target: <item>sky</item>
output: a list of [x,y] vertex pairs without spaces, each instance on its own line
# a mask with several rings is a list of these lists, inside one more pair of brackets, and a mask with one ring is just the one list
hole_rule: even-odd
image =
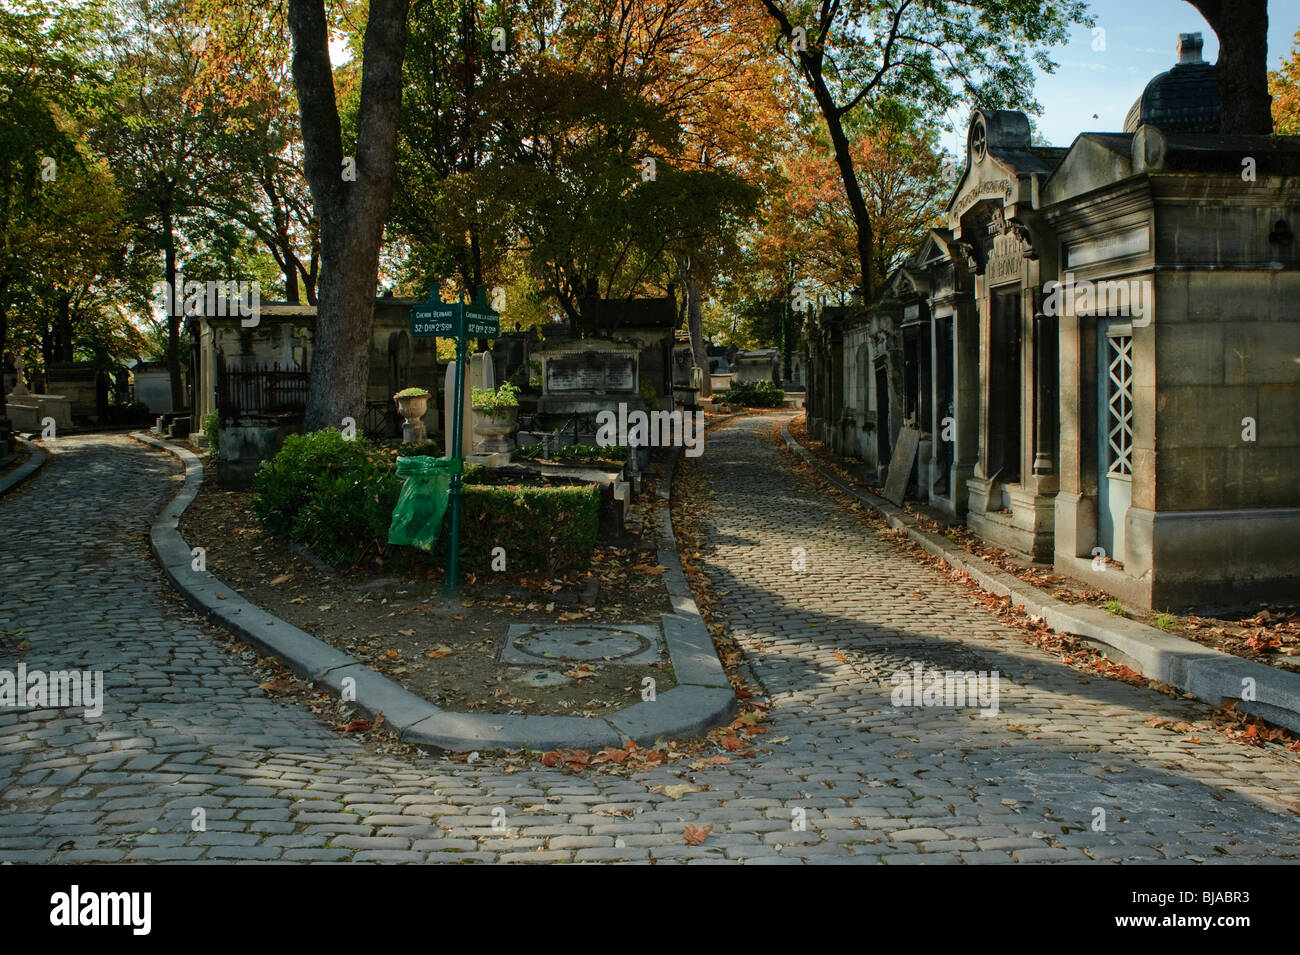
[[[1200,32],[1204,38],[1203,58],[1212,63],[1218,58],[1218,39],[1196,9],[1185,0],[1092,0],[1089,4],[1096,28],[1077,27],[1071,32],[1069,44],[1052,49],[1051,58],[1060,65],[1053,75],[1036,69],[1036,96],[1044,111],[1033,119],[1038,129],[1052,145],[1067,146],[1083,131],[1121,131],[1128,110],[1150,79],[1177,63],[1178,34]],[[1290,56],[1294,35],[1300,27],[1300,0],[1269,0],[1268,61],[1271,70]],[[957,132],[945,135],[944,142],[950,151],[964,156],[966,116],[957,121]],[[1104,49],[1094,50],[1093,29],[1104,29]]]

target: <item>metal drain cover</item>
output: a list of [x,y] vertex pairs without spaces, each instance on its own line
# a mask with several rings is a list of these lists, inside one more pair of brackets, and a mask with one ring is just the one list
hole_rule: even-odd
[[551,663],[555,664],[602,660],[623,664],[636,664],[653,662],[659,659],[663,648],[663,641],[658,627],[649,625],[634,625],[567,627],[512,625],[497,660],[502,663],[532,665]]

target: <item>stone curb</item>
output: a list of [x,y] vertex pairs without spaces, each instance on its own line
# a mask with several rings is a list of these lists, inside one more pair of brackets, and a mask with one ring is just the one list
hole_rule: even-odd
[[[1148,678],[1159,680],[1216,707],[1237,700],[1239,710],[1300,733],[1300,675],[1237,657],[1096,608],[1068,604],[973,555],[939,535],[922,529],[910,514],[886,500],[860,488],[853,487],[825,468],[790,435],[788,421],[781,429],[787,445],[828,482],[882,514],[891,528],[905,531],[908,537],[930,554],[967,573],[983,589],[1021,604],[1028,614],[1042,617],[1049,628],[1099,644],[1113,656]],[[1241,697],[1250,680],[1254,682],[1254,701],[1242,701]]]
[[11,472],[0,479],[0,495],[3,495],[21,484],[39,470],[46,462],[49,456],[45,450],[24,438],[16,437],[17,441],[27,447],[31,452],[30,457],[21,465]]
[[178,456],[185,470],[182,488],[155,520],[149,535],[154,556],[177,591],[202,615],[279,659],[298,674],[341,695],[346,686],[357,708],[372,718],[381,713],[403,740],[428,748],[458,752],[492,749],[535,749],[621,747],[628,738],[647,746],[658,740],[694,736],[730,720],[737,702],[685,582],[672,539],[671,521],[665,509],[668,536],[659,558],[670,568],[664,575],[673,596],[674,614],[663,614],[665,637],[679,685],[660,694],[651,702],[641,702],[598,718],[457,713],[442,710],[342,652],[251,603],[207,571],[193,570],[194,553],[178,532],[179,519],[202,487],[203,465],[193,452],[137,431],[131,437]]

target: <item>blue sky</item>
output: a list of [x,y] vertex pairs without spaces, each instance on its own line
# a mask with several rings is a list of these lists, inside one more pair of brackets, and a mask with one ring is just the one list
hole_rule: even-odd
[[[1081,26],[1073,29],[1069,44],[1052,50],[1052,59],[1060,65],[1054,75],[1036,71],[1036,95],[1044,111],[1034,120],[1042,134],[1054,145],[1068,146],[1079,133],[1089,131],[1121,131],[1128,109],[1151,77],[1170,68],[1177,60],[1176,50],[1179,33],[1201,32],[1204,40],[1203,58],[1212,63],[1218,58],[1218,42],[1213,32],[1193,6],[1183,0],[1093,0],[1089,5],[1097,27],[1105,30],[1105,50],[1093,50],[1093,30]],[[1271,70],[1290,55],[1294,34],[1300,26],[1300,0],[1269,0],[1269,65]],[[943,136],[949,150],[964,154],[965,120],[963,116],[957,133]]]

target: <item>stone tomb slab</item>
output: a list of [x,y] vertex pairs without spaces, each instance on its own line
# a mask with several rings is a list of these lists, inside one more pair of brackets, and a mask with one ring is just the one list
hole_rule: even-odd
[[595,625],[580,627],[517,624],[511,626],[497,659],[502,664],[538,666],[569,664],[597,661],[621,664],[643,664],[661,660],[665,645],[659,627],[651,625]]

